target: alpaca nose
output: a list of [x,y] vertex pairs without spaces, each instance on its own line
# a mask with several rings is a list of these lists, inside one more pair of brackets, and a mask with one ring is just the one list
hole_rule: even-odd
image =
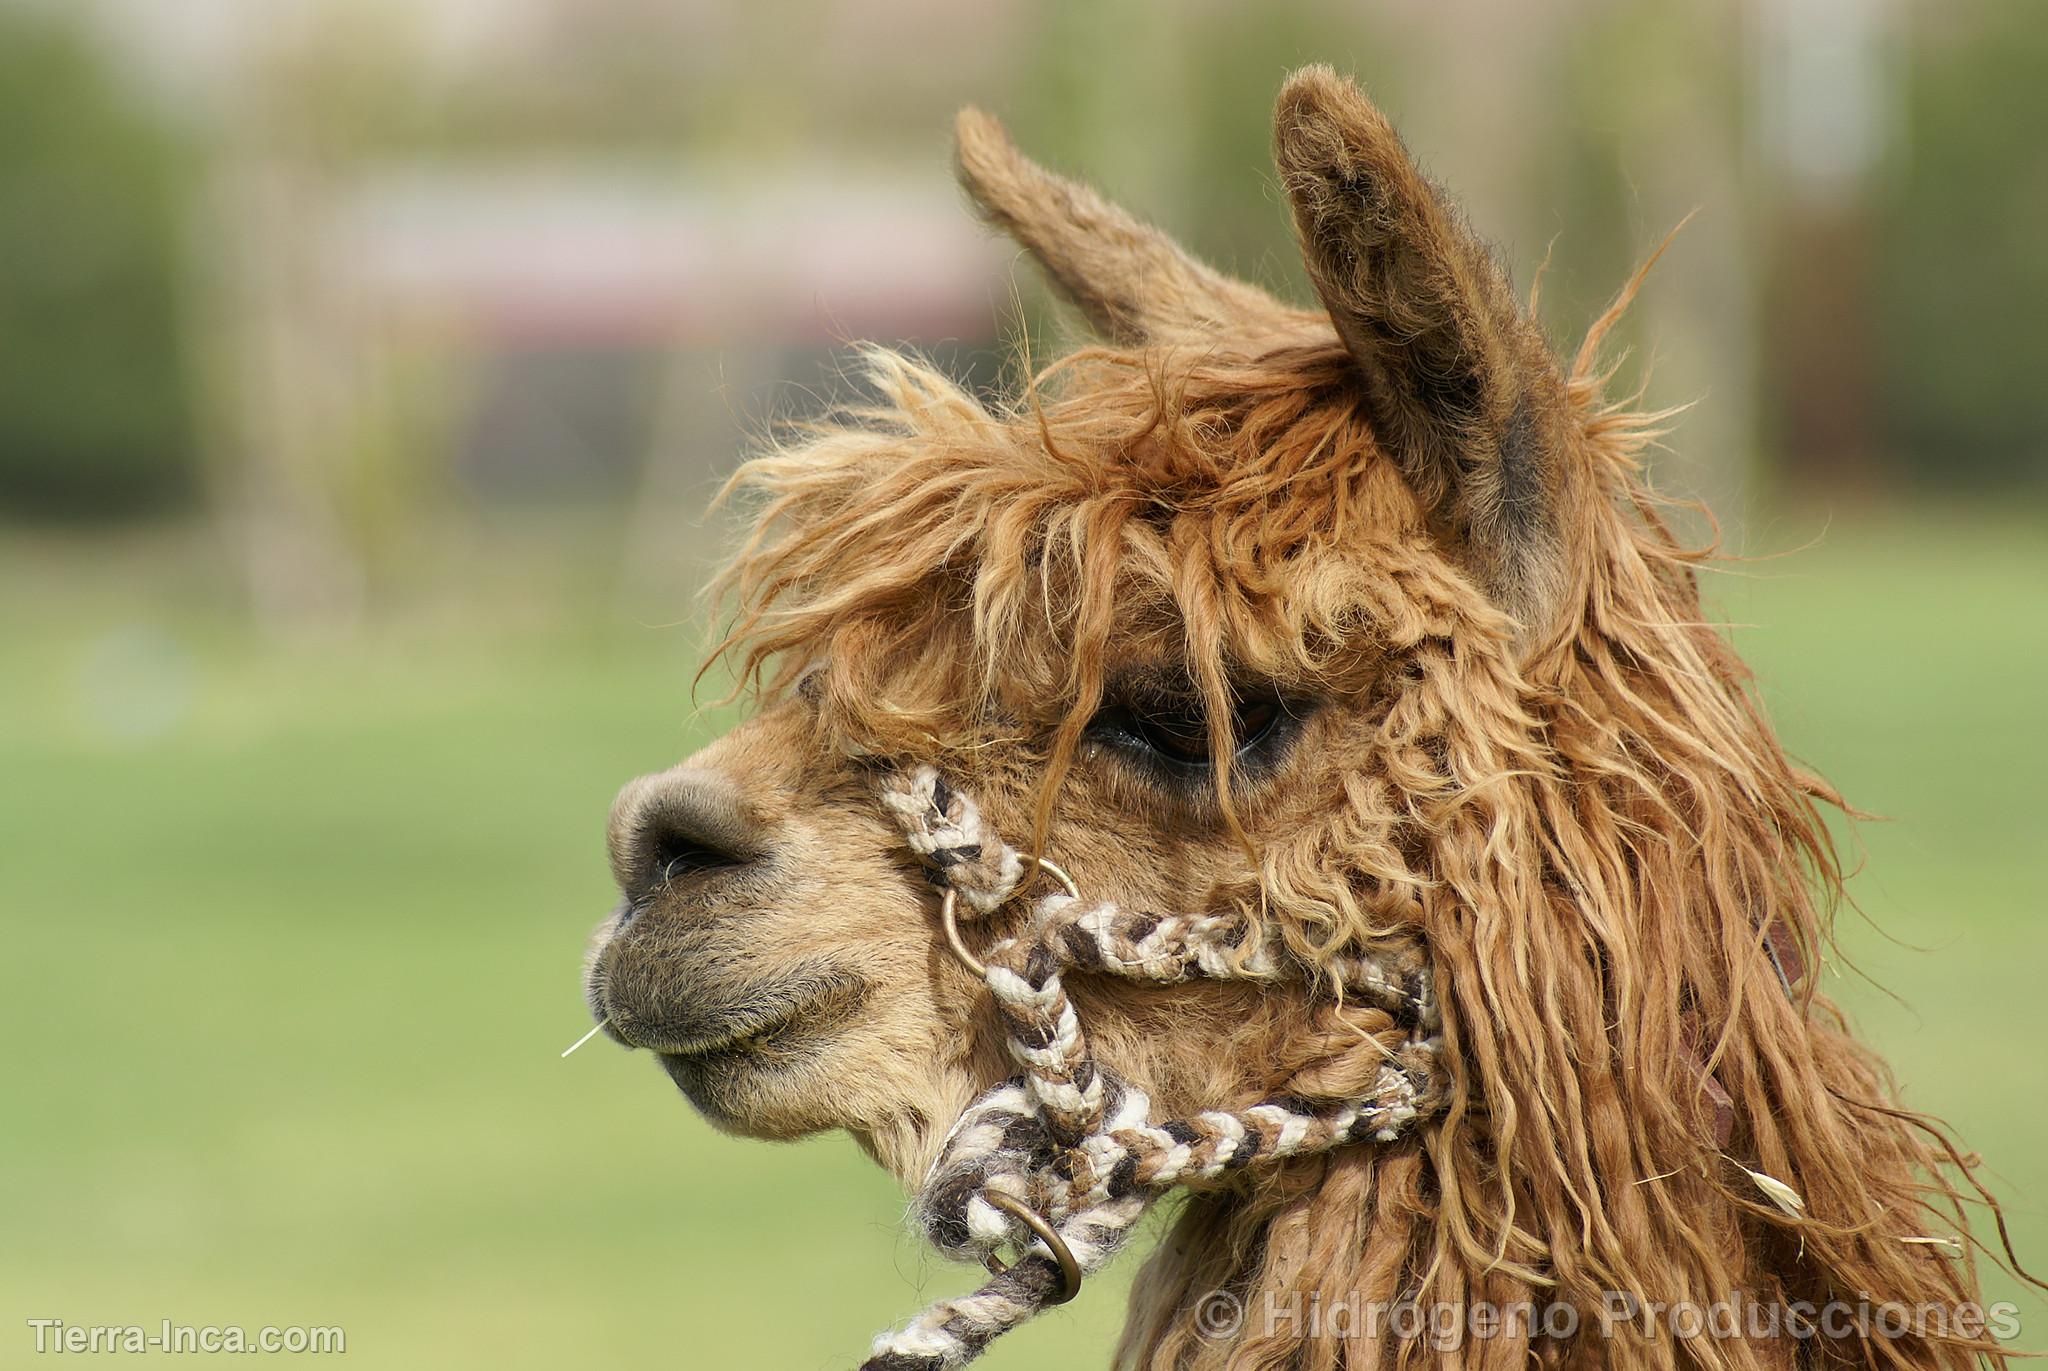
[[720,773],[702,768],[681,767],[631,781],[615,800],[607,833],[613,876],[631,905],[666,884],[691,877],[715,877],[736,872],[766,855],[760,825],[748,816],[736,783]]

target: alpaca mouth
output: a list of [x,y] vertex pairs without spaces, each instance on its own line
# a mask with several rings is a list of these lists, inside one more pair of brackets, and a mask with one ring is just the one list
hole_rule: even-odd
[[866,1001],[869,989],[863,978],[838,970],[809,970],[734,994],[720,995],[715,992],[689,996],[687,1002],[650,1011],[647,1007],[622,1004],[614,994],[605,996],[613,1030],[628,1044],[655,1052],[674,1075],[677,1067],[719,1066],[758,1056],[764,1065],[804,1050],[850,1021]]

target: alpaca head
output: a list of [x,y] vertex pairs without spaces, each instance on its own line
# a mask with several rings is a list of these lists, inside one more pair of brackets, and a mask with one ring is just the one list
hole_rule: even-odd
[[[690,1098],[721,1124],[766,1135],[849,1125],[908,1173],[968,1097],[1004,1071],[977,992],[937,942],[933,894],[877,806],[867,775],[877,763],[942,759],[1020,846],[1034,841],[1094,893],[1161,910],[1252,905],[1299,924],[1305,945],[1418,916],[1422,876],[1386,849],[1378,876],[1332,868],[1393,844],[1403,782],[1383,755],[1389,713],[1421,677],[1414,650],[1430,642],[1511,673],[1515,645],[1555,612],[1575,448],[1563,378],[1487,256],[1356,90],[1314,71],[1291,83],[1280,105],[1277,151],[1326,312],[1301,311],[1207,270],[1166,238],[1019,156],[993,121],[971,110],[959,123],[960,175],[980,207],[1025,243],[1110,340],[1041,378],[1026,402],[996,413],[908,360],[874,358],[884,412],[753,464],[740,482],[769,495],[761,543],[738,564],[745,649],[778,689],[760,716],[674,769],[628,785],[612,815],[612,860],[626,898],[592,965],[595,1002],[625,1041],[657,1051]],[[1216,987],[1104,998],[1092,1020],[1110,1055],[1168,1099],[1214,1105],[1332,1065],[1281,1027],[1300,1010]]]
[[[1138,1360],[1204,1356],[1181,1323],[1201,1289],[1360,1282],[1389,1292],[1597,1299],[1609,1287],[1669,1300],[1764,1282],[1788,1292],[1859,1280],[1954,1291],[1967,1276],[1891,1231],[1926,1232],[1925,1145],[1890,1117],[1840,1103],[1884,1089],[1818,997],[1783,993],[1757,941],[1772,926],[1814,949],[1835,868],[1811,801],[1826,789],[1788,764],[1746,695],[1740,666],[1701,618],[1690,565],[1632,476],[1649,424],[1600,400],[1591,344],[1561,367],[1492,258],[1355,87],[1316,67],[1289,80],[1278,101],[1274,153],[1320,308],[1304,310],[1207,269],[1156,230],[1023,158],[983,114],[959,120],[960,178],[986,216],[1018,239],[1101,334],[994,407],[907,357],[871,353],[873,401],[746,465],[734,486],[755,504],[755,532],[725,582],[738,617],[722,650],[761,688],[757,716],[675,767],[629,784],[614,807],[609,842],[624,902],[598,930],[587,977],[592,1007],[722,1128],[770,1138],[841,1126],[911,1184],[967,1101],[1010,1072],[983,989],[946,950],[932,889],[874,797],[875,770],[927,761],[968,787],[1005,838],[1059,862],[1087,894],[1160,911],[1241,909],[1272,925],[1306,964],[1389,929],[1420,931],[1439,966],[1456,1099],[1418,1140],[1198,1197],[1180,1221],[1198,1232],[1154,1261],[1128,1337]],[[1310,995],[1222,982],[1140,989],[1078,977],[1068,986],[1103,1063],[1171,1111],[1240,1107],[1278,1091],[1335,1096],[1378,1062],[1355,1010]],[[1797,1172],[1810,1212],[1795,1235],[1746,1176]],[[1736,1113],[1732,1138],[1705,1124],[1702,1077]],[[1021,901],[965,927],[970,942],[1009,932]]]

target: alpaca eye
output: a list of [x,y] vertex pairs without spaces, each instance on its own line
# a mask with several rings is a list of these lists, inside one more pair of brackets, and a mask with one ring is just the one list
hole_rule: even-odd
[[[1123,703],[1104,708],[1090,724],[1089,733],[1099,740],[1140,752],[1184,770],[1207,769],[1213,758],[1208,714],[1198,700],[1183,700]],[[1255,697],[1236,702],[1230,726],[1237,758],[1244,759],[1265,743],[1287,713],[1279,699]]]
[[1210,759],[1211,745],[1206,715],[1198,709],[1173,708],[1161,710],[1133,711],[1131,717],[1140,738],[1155,751],[1175,760],[1192,764],[1204,764]]

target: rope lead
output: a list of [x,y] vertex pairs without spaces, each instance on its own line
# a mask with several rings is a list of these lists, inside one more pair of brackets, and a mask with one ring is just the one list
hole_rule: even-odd
[[[1271,1099],[1248,1108],[1156,1123],[1145,1091],[1099,1068],[1060,977],[1071,969],[1165,985],[1201,978],[1279,983],[1314,979],[1271,932],[1241,913],[1180,915],[1126,912],[1110,902],[1083,900],[1062,870],[1050,868],[1067,890],[1038,900],[1027,929],[975,959],[959,937],[957,904],[986,915],[1017,893],[1030,868],[987,824],[971,799],[928,766],[883,775],[879,796],[916,855],[945,887],[941,911],[952,950],[988,985],[1019,1073],[975,1100],[952,1127],[912,1206],[919,1228],[940,1253],[987,1266],[992,1278],[971,1294],[934,1304],[904,1325],[878,1336],[861,1371],[950,1371],[971,1362],[994,1338],[1074,1294],[1122,1245],[1145,1210],[1169,1188],[1218,1178],[1235,1170],[1367,1141],[1387,1142],[1441,1107],[1441,1020],[1421,940],[1395,939],[1337,957],[1324,971],[1343,993],[1387,1011],[1402,1034],[1366,1095],[1346,1100]],[[1019,1255],[1006,1266],[998,1255],[1006,1247]]]

